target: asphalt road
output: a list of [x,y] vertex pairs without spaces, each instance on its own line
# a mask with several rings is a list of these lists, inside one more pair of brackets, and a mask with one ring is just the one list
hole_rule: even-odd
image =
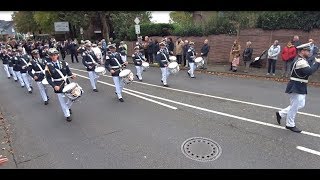
[[[234,168],[246,169],[264,168],[268,169],[281,168],[320,168],[320,137],[319,88],[309,87],[309,93],[307,97],[306,106],[296,118],[296,125],[303,130],[302,134],[294,133],[284,128],[285,122],[280,126],[276,123],[275,116],[276,109],[286,107],[289,102],[289,98],[284,92],[286,84],[277,82],[227,77],[203,74],[196,74],[196,79],[190,79],[185,71],[180,71],[178,75],[170,77],[168,83],[171,87],[167,88],[161,86],[159,68],[149,68],[143,75],[143,82],[134,82],[124,87],[128,93],[123,93],[124,103],[119,102],[114,93],[113,80],[108,76],[100,76],[98,86],[99,92],[93,92],[88,79],[88,74],[81,63],[70,63],[73,72],[78,75],[76,81],[85,91],[84,95],[72,106],[73,114],[73,122],[66,122],[56,96],[50,86],[49,90],[50,102],[46,107],[42,101],[35,83],[34,93],[30,94],[11,79],[6,78],[3,70],[0,71],[0,103],[4,115],[11,124],[12,145],[14,150],[14,156],[18,168],[183,168],[199,169]],[[203,137],[211,139],[220,145],[222,149],[221,155],[215,161],[201,162],[187,158],[181,151],[181,144],[190,137]],[[131,64],[129,68],[135,73],[135,68]],[[297,145],[311,150],[298,149]]]

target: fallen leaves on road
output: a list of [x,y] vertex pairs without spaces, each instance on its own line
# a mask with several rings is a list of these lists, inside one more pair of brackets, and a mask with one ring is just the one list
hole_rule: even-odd
[[6,162],[8,162],[8,158],[1,158],[2,156],[1,154],[0,161],[0,165],[1,165]]

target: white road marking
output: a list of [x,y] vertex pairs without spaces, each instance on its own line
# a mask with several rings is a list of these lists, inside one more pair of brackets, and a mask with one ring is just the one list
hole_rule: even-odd
[[302,151],[303,151],[314,154],[320,156],[320,152],[318,151],[317,151],[307,148],[301,146],[297,146],[296,148]]
[[[227,98],[216,96],[200,93],[184,90],[177,89],[168,87],[165,87],[157,85],[147,83],[143,82],[133,81],[136,83],[138,83],[146,85],[155,87],[160,88],[166,89],[174,91],[182,92],[190,94],[196,95],[213,98],[218,99],[235,102],[255,106],[271,109],[281,110],[282,108],[275,107],[267,105],[260,104],[244,101]],[[309,113],[302,112],[298,112],[298,114],[309,116],[317,118],[320,118],[320,115],[313,114]],[[69,68],[71,69],[80,71],[84,72],[88,72],[86,71],[74,68]],[[103,75],[107,77],[111,77],[113,76]]]
[[[255,120],[238,116],[221,112],[208,109],[200,107],[195,106],[188,104],[175,101],[160,97],[144,93],[137,91],[124,88],[124,92],[128,93],[128,91],[131,92],[153,98],[161,100],[184,106],[195,109],[212,113],[224,116],[229,117],[240,120],[262,125],[276,128],[281,129],[287,130],[286,128],[278,125],[268,123]],[[301,134],[303,134],[320,138],[320,134],[318,134],[310,132],[302,131]],[[100,83],[114,87],[114,85],[101,81],[97,81]],[[77,75],[84,78],[88,79],[90,78],[81,75]]]
[[[123,91],[123,92],[136,97],[143,99],[147,101],[148,101],[164,106],[174,110],[177,110],[177,107],[172,106],[158,101],[141,96],[131,93],[132,92]],[[97,81],[97,82],[110,86],[115,87],[114,85],[101,81]],[[90,78],[74,73],[75,74],[80,77],[87,79],[88,79]]]

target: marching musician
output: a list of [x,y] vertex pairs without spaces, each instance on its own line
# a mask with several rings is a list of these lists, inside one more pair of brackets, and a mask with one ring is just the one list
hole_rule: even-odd
[[25,84],[22,78],[20,71],[21,67],[19,65],[18,53],[15,48],[13,49],[12,50],[12,56],[11,60],[13,64],[13,70],[16,75],[17,79],[18,79],[20,84],[23,89],[25,85]]
[[122,80],[119,76],[120,70],[121,72],[122,67],[125,67],[128,63],[127,61],[125,62],[124,63],[119,53],[117,51],[116,53],[116,48],[115,44],[112,44],[108,46],[108,47],[110,51],[110,54],[107,54],[106,57],[105,67],[111,74],[115,85],[116,93],[120,102],[124,102],[122,95],[122,91],[124,84]]
[[13,61],[12,50],[13,49],[9,48],[7,50],[7,55],[9,66],[9,71],[11,75],[12,75],[15,82],[19,81],[18,80],[16,75],[13,69]]
[[3,63],[4,69],[7,75],[7,78],[10,79],[11,77],[9,69],[9,57],[7,56],[7,52],[8,53],[6,49],[3,48],[5,47],[1,47],[0,58],[1,59]]
[[189,67],[189,70],[187,72],[189,76],[189,77],[194,78],[195,78],[194,73],[195,68],[196,70],[196,66],[194,61],[196,57],[196,54],[194,46],[194,42],[190,42],[189,45],[190,46],[187,52],[187,54],[186,58],[188,59],[190,69]]
[[[40,56],[39,51],[36,49],[31,52],[32,56],[32,59],[29,66],[28,70],[28,74],[35,80],[37,84],[43,101],[44,101],[44,105],[47,105],[49,101],[47,90],[45,86],[42,82],[42,81],[45,77],[44,69],[47,62],[45,59],[41,59]],[[33,75],[32,70],[34,70],[34,74]]]
[[18,47],[18,65],[20,68],[20,70],[21,76],[29,93],[31,94],[33,89],[32,85],[32,81],[31,77],[27,73],[30,60],[31,57],[30,56],[26,54],[22,55],[23,54],[23,50],[22,47]]
[[140,47],[138,46],[137,45],[134,49],[135,52],[134,53],[132,56],[133,61],[136,68],[136,77],[140,80],[138,81],[142,81],[142,77],[143,69],[142,62],[146,60],[142,55],[140,51]]
[[97,80],[99,76],[95,73],[95,69],[98,64],[99,60],[98,59],[94,53],[91,49],[91,43],[89,42],[85,44],[85,50],[86,51],[82,52],[82,62],[83,64],[87,69],[89,75],[90,81],[92,87],[94,92],[98,92],[97,87],[96,89]]
[[280,111],[276,112],[276,116],[278,124],[281,124],[281,119],[286,116],[286,128],[294,132],[300,133],[302,131],[295,126],[295,117],[299,109],[303,108],[305,105],[305,100],[307,92],[307,85],[309,76],[313,74],[320,66],[320,57],[316,58],[312,65],[309,65],[307,59],[310,53],[310,43],[306,43],[301,45],[297,47],[298,55],[292,67],[290,78],[290,80],[287,85],[286,91],[284,91],[290,95],[290,105],[286,108]]
[[64,95],[62,91],[65,86],[65,85],[70,83],[69,79],[65,76],[71,76],[72,80],[76,77],[70,70],[67,62],[65,61],[59,61],[58,58],[59,52],[54,48],[50,48],[48,52],[51,61],[47,62],[47,64],[45,67],[45,75],[48,82],[53,88],[55,93],[57,94],[60,104],[61,107],[65,117],[68,122],[72,121],[71,115],[72,113],[71,109],[72,101]]
[[169,60],[169,53],[166,49],[166,46],[164,42],[160,42],[159,44],[160,48],[161,49],[157,52],[156,59],[158,62],[159,63],[162,74],[162,78],[161,81],[165,87],[169,87],[167,83],[167,79],[170,73],[168,68]]

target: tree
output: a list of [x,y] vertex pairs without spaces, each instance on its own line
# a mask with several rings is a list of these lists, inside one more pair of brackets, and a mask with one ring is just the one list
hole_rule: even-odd
[[34,34],[35,31],[36,33],[39,29],[36,22],[34,20],[33,16],[34,12],[30,11],[17,11],[19,12],[14,12],[12,16],[13,22],[14,20],[15,28],[16,28],[18,32],[25,33],[31,32]]
[[191,12],[183,11],[172,11],[172,13],[171,11],[169,15],[170,17],[170,22],[172,23],[176,23],[181,25],[186,24],[190,24],[193,22],[192,18],[192,14]]
[[33,13],[33,18],[35,22],[36,22],[39,27],[39,34],[46,33],[50,33],[54,32],[54,21],[55,23],[58,19],[58,14],[56,12],[44,11],[37,11]]

